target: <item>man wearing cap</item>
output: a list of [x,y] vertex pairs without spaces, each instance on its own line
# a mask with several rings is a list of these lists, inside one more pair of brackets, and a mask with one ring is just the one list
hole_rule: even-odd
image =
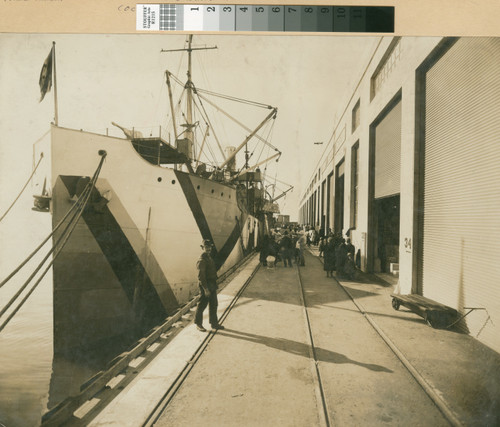
[[212,329],[224,329],[224,327],[218,323],[217,312],[218,301],[217,300],[217,272],[215,264],[210,254],[211,254],[213,248],[213,244],[210,239],[206,239],[201,246],[203,251],[197,263],[200,294],[199,302],[195,314],[195,322],[197,329],[203,332],[207,332],[203,325],[203,313],[208,304],[209,307],[209,319]]

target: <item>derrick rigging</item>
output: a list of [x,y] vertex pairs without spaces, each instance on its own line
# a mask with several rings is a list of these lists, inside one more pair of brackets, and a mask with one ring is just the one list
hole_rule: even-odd
[[[174,137],[178,149],[182,150],[190,159],[196,162],[197,167],[201,161],[201,157],[205,148],[211,151],[215,168],[222,169],[232,162],[236,156],[254,137],[277,152],[263,161],[259,165],[279,157],[282,153],[267,140],[258,134],[259,130],[269,121],[276,118],[277,108],[266,104],[232,96],[221,94],[208,90],[196,87],[192,80],[191,64],[192,60],[191,52],[201,50],[216,49],[216,46],[208,47],[192,47],[192,34],[187,38],[187,47],[183,49],[160,50],[164,53],[171,52],[188,52],[188,62],[187,81],[184,83],[170,71],[165,71],[166,83],[168,87],[169,101]],[[205,102],[217,111],[229,118],[233,123],[237,124],[240,128],[249,133],[232,153],[226,156],[219,137],[205,107]],[[264,120],[253,130],[235,118],[225,110],[210,100],[208,96],[218,97],[225,100],[265,109],[271,110]],[[174,108],[174,103],[172,87],[173,82],[182,87],[186,98],[186,110],[181,112],[186,124],[181,124],[185,129],[180,134],[177,129],[178,125],[175,118],[176,112]],[[203,121],[207,125],[207,129],[201,132],[200,138],[204,141],[198,145],[200,151],[194,156],[192,147],[196,147],[195,136],[199,126],[200,120],[194,121],[195,112],[199,113]],[[222,162],[218,162],[214,155],[207,140],[209,136],[214,138],[222,157]],[[245,170],[255,169],[258,165],[249,167],[245,165]],[[176,103],[179,107],[182,99]]]

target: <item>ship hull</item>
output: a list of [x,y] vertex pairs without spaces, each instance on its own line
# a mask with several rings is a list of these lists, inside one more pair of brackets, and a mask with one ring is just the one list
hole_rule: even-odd
[[[238,207],[236,189],[229,185],[177,170],[153,165],[142,158],[127,140],[56,127],[52,127],[51,156],[53,227],[58,224],[71,207],[83,185],[93,174],[100,160],[99,151],[104,149],[107,154],[89,204],[79,220],[71,236],[54,262],[54,348],[57,353],[96,346],[121,336],[126,342],[134,339],[159,322],[198,293],[196,262],[201,252],[200,245],[203,239],[211,239],[215,245],[214,259],[220,274],[232,267],[257,244],[257,236],[262,228],[256,218],[244,212]],[[54,243],[58,238],[63,225],[54,236]]]

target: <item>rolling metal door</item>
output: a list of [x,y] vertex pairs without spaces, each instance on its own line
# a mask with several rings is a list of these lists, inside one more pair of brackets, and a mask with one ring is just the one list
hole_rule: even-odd
[[401,102],[398,102],[386,116],[381,121],[375,128],[375,167],[374,196],[376,199],[393,195],[400,193],[400,175],[401,153]]
[[500,352],[500,287],[497,282],[500,275],[500,39],[461,38],[425,73],[425,131],[423,197],[423,245],[421,271],[423,295],[455,308],[474,307],[487,309],[474,311],[466,318],[468,331],[496,350]]

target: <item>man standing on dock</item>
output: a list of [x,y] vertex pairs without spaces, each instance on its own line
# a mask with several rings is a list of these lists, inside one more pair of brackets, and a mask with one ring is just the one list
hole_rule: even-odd
[[206,330],[203,326],[203,313],[208,304],[209,307],[209,319],[212,329],[224,329],[224,327],[218,323],[217,312],[218,303],[217,296],[217,270],[214,262],[210,254],[211,254],[214,245],[211,240],[205,239],[200,247],[204,250],[197,262],[198,275],[200,292],[200,297],[195,316],[195,323],[199,331],[206,332]]

